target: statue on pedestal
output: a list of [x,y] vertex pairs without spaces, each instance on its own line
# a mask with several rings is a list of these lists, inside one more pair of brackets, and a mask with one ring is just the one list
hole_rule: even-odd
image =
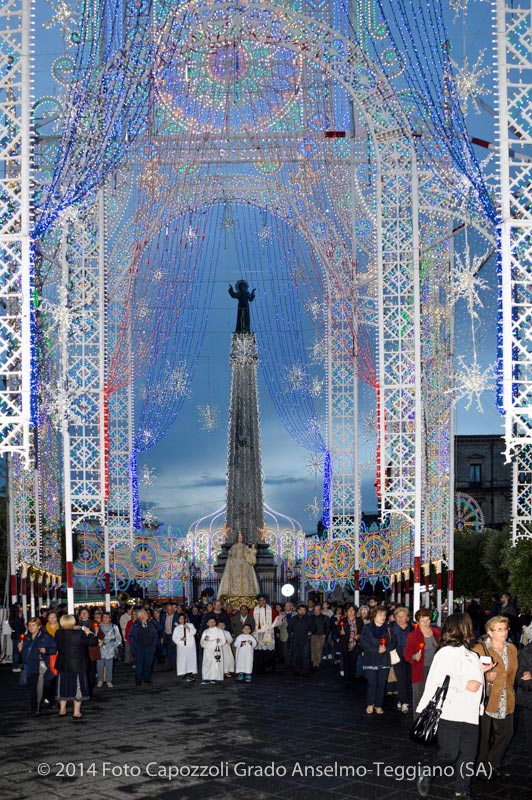
[[236,292],[230,283],[228,291],[231,297],[238,300],[237,320],[235,333],[251,333],[250,322],[250,316],[249,303],[253,301],[255,296],[255,288],[250,293],[248,290],[248,283],[244,280],[240,280],[235,284]]
[[255,598],[259,591],[259,583],[254,567],[257,556],[257,544],[247,545],[244,540],[243,534],[239,532],[235,541],[229,550],[227,560],[218,591],[218,598],[225,597],[236,597]]

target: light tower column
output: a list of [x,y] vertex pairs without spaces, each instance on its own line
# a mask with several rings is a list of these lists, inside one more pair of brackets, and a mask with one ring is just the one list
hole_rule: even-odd
[[247,544],[259,543],[264,526],[262,477],[257,382],[258,351],[254,332],[239,332],[232,335],[230,358],[231,371],[230,420],[228,448],[227,494],[227,513],[226,522],[231,542],[241,531]]

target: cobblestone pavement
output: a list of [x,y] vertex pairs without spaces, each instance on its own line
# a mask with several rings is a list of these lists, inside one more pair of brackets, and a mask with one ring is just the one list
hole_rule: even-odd
[[[226,681],[220,686],[181,685],[174,674],[157,667],[152,686],[135,687],[131,668],[119,664],[112,689],[96,689],[94,700],[84,705],[82,721],[50,715],[28,718],[26,690],[18,688],[18,676],[7,666],[0,667],[1,738],[0,797],[4,800],[18,800],[37,796],[42,800],[85,800],[143,798],[166,800],[268,800],[288,797],[294,800],[414,800],[417,796],[413,780],[401,779],[401,769],[424,763],[425,752],[408,740],[409,717],[395,710],[394,698],[388,696],[383,717],[366,717],[364,680],[348,691],[333,666],[326,662],[320,671],[302,679],[283,673],[255,677],[249,686]],[[474,796],[483,800],[531,800],[532,770],[527,758],[523,727],[519,724],[505,763],[511,777],[488,783],[474,781]],[[438,780],[433,783],[430,798],[441,800],[452,797],[452,785]],[[310,767],[328,769],[329,774],[311,775]],[[210,774],[192,774],[194,765],[209,770]],[[185,771],[190,768],[191,774],[172,775],[170,769]]]

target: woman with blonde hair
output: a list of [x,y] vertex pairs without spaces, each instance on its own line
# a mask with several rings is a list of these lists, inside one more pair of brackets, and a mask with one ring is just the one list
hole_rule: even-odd
[[73,701],[73,719],[81,719],[81,701],[89,699],[89,690],[87,678],[88,654],[88,648],[98,644],[98,640],[87,626],[76,626],[76,619],[67,613],[60,618],[60,627],[55,636],[58,652],[56,667],[58,671],[58,688],[59,716],[66,717],[67,713],[67,701]]
[[518,656],[516,647],[507,641],[509,630],[509,623],[506,617],[498,615],[488,620],[485,626],[486,636],[482,643],[475,645],[474,650],[480,656],[490,656],[494,666],[485,675],[485,692],[487,700],[485,711],[480,723],[480,738],[478,758],[478,764],[484,767],[483,773],[489,778],[502,777],[501,767],[503,759],[513,735],[513,715],[515,708],[515,699],[514,682],[518,667]]

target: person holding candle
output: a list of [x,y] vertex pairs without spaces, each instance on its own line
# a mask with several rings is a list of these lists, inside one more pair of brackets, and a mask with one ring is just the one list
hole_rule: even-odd
[[363,669],[367,682],[367,702],[366,713],[382,715],[384,712],[382,708],[387,680],[391,664],[390,651],[396,648],[397,643],[395,637],[390,630],[387,624],[387,611],[385,607],[374,606],[370,611],[371,622],[363,628],[361,636],[361,644],[364,657]]
[[439,629],[431,625],[431,613],[429,609],[421,607],[415,614],[415,628],[407,637],[404,653],[404,660],[411,665],[412,697],[412,704],[414,719],[419,716],[416,709],[424,690],[426,680],[439,642],[440,634]]

